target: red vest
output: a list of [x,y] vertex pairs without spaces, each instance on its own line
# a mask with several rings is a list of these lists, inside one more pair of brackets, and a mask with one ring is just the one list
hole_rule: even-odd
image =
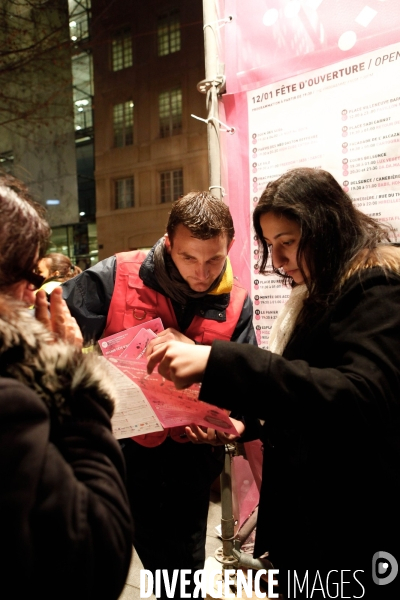
[[[139,269],[147,254],[142,251],[134,251],[116,254],[117,263],[115,285],[108,313],[106,326],[104,332],[104,337],[117,333],[123,330],[158,317],[162,320],[165,329],[170,327],[179,330],[173,307],[170,299],[145,285],[139,276]],[[230,295],[230,301],[226,311],[226,320],[222,322],[195,316],[184,334],[197,343],[210,346],[215,339],[230,341],[233,334],[242,310],[247,294],[246,290],[234,282]],[[145,446],[152,447],[160,445],[169,434],[177,442],[187,442],[183,426],[140,436],[134,436],[133,440]]]

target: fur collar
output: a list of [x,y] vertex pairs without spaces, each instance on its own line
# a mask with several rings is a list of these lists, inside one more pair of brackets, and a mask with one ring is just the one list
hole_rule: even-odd
[[54,335],[35,319],[33,312],[11,299],[0,295],[0,376],[13,378],[23,383],[38,394],[47,405],[52,415],[61,420],[63,416],[71,414],[71,407],[84,396],[88,395],[99,403],[111,417],[114,407],[114,396],[111,383],[104,373],[97,354],[84,354],[69,344],[56,340]]
[[352,262],[342,281],[342,284],[353,275],[361,270],[375,267],[379,267],[387,271],[392,271],[400,274],[400,248],[394,245],[388,244],[383,244],[370,251],[364,250],[358,253],[358,254]]

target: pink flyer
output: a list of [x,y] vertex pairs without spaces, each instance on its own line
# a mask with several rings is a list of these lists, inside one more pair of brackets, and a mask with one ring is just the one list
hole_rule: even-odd
[[151,329],[147,329],[143,328],[139,332],[133,339],[125,349],[118,357],[122,359],[133,360],[137,360],[143,357],[149,341],[157,336]]
[[103,355],[107,357],[112,356],[119,356],[132,341],[139,332],[141,330],[145,328],[151,330],[156,335],[164,329],[162,322],[160,318],[156,318],[139,325],[127,329],[107,337],[103,338],[98,342]]
[[225,410],[199,400],[198,397],[200,386],[196,384],[184,390],[177,390],[172,383],[155,371],[150,376],[147,372],[145,360],[127,360],[111,357],[108,361],[131,381],[135,388],[140,389],[144,398],[154,412],[163,428],[195,424],[207,428],[212,428],[236,435],[237,433]]

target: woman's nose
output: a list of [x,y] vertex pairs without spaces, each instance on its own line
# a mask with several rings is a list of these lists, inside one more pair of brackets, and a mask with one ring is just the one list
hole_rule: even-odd
[[280,268],[284,266],[287,262],[287,259],[284,252],[280,250],[276,249],[271,249],[272,258],[272,262],[275,268]]

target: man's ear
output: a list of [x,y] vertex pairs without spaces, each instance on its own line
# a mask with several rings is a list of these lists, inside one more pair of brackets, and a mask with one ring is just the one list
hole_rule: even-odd
[[235,241],[235,238],[233,238],[228,245],[228,254],[231,249]]
[[170,239],[168,235],[168,233],[164,234],[164,242],[166,250],[170,255],[171,252],[171,244]]

